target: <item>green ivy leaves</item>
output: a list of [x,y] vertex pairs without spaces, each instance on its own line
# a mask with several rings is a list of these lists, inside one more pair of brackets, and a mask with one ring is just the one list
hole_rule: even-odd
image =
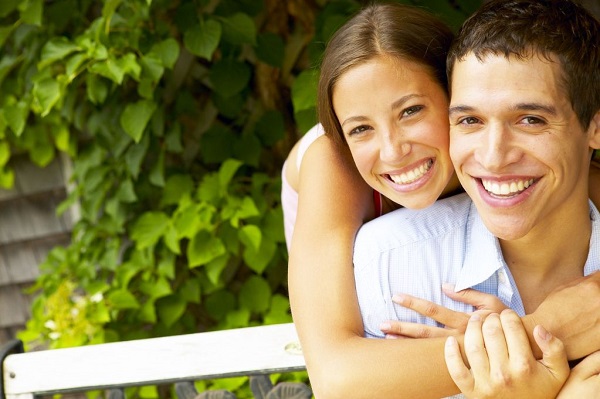
[[201,20],[198,24],[193,26],[185,32],[184,39],[185,47],[193,54],[206,59],[210,60],[220,41],[222,32],[221,24],[214,20],[210,19],[206,21]]
[[123,111],[120,118],[120,123],[123,129],[136,143],[140,142],[143,133],[157,107],[157,106],[153,101],[147,100],[141,100],[137,102],[128,104]]
[[[1,0],[0,13],[0,186],[11,187],[14,181],[10,158],[14,151],[25,152],[39,165],[46,165],[62,150],[73,162],[72,190],[57,211],[78,210],[81,216],[74,228],[70,246],[54,249],[40,267],[43,273],[35,284],[40,293],[24,337],[56,347],[291,321],[286,289],[286,260],[280,192],[281,164],[296,139],[316,122],[316,71],[312,70],[330,33],[360,6],[355,0],[307,2],[301,11],[278,5],[277,14],[270,14],[264,1],[254,0],[152,0],[105,0],[99,3],[75,0]],[[60,338],[46,327],[49,321],[60,322]]]

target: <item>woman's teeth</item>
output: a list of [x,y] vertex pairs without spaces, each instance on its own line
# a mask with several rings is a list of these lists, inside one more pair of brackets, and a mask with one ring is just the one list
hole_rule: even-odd
[[413,182],[419,179],[430,169],[433,164],[433,160],[431,158],[419,166],[407,172],[396,175],[389,175],[389,177],[394,183],[399,184],[408,184]]
[[507,196],[516,194],[521,192],[528,188],[534,181],[534,179],[522,180],[501,183],[494,181],[486,180],[482,179],[482,183],[485,189],[489,192],[494,195],[501,196]]

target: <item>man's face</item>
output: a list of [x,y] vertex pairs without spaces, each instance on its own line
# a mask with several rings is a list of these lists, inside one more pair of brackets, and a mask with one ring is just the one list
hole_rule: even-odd
[[462,185],[473,200],[488,229],[499,238],[507,240],[519,239],[533,232],[548,233],[548,229],[568,223],[574,213],[587,208],[588,189],[587,185],[590,147],[597,144],[597,118],[585,132],[580,125],[564,89],[560,84],[560,65],[537,55],[521,60],[511,57],[488,55],[481,62],[472,54],[454,65],[452,80],[450,115],[451,136],[450,147],[451,157]]

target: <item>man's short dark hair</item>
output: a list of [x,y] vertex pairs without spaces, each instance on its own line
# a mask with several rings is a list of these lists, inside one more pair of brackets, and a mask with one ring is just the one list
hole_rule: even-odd
[[562,84],[581,125],[584,129],[588,128],[592,118],[600,108],[600,23],[581,6],[569,0],[494,0],[485,4],[463,24],[450,50],[447,61],[447,71],[449,80],[455,63],[471,53],[481,60],[487,55],[503,55],[507,57],[527,58],[534,55],[541,56],[549,60],[558,59],[562,72]]

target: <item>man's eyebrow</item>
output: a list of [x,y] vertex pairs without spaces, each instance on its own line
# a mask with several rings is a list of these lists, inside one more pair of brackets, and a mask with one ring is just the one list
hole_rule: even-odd
[[557,115],[557,111],[554,106],[537,103],[520,103],[515,105],[514,109],[518,111],[542,111],[548,114],[553,115]]
[[449,115],[451,116],[452,114],[459,113],[470,112],[474,111],[475,108],[471,106],[463,105],[457,105],[449,107]]
[[[512,107],[514,111],[542,111],[548,114],[553,115],[557,115],[556,109],[554,106],[537,103],[519,103]],[[475,109],[474,107],[465,105],[456,105],[449,108],[449,115],[457,113],[473,112]]]

